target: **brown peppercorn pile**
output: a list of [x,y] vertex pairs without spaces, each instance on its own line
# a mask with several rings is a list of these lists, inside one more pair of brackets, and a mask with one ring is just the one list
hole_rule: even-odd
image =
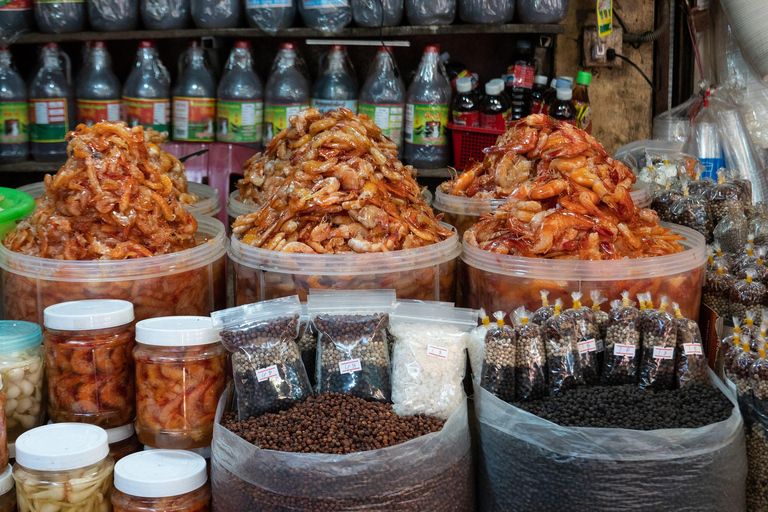
[[301,453],[347,454],[389,447],[441,430],[445,421],[424,415],[399,417],[390,404],[378,403],[347,395],[329,393],[309,398],[280,413],[270,413],[245,421],[238,422],[235,413],[229,413],[222,419],[222,425],[230,431],[262,449]]

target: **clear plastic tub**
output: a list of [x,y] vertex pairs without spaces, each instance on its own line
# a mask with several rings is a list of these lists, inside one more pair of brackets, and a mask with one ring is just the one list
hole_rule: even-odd
[[107,298],[127,300],[134,303],[136,320],[160,316],[185,315],[207,315],[213,311],[224,308],[226,299],[225,260],[227,241],[223,224],[209,217],[199,217],[198,222],[198,238],[209,241],[189,250],[159,256],[116,261],[68,261],[35,257],[13,252],[0,243],[0,276],[2,280],[3,312],[6,319],[30,321],[43,324],[43,310],[50,305],[68,301],[98,298]]
[[228,226],[230,229],[232,225],[237,217],[257,211],[259,207],[256,205],[248,204],[240,201],[240,194],[239,190],[234,190],[229,196],[226,205],[226,209],[228,216]]
[[239,305],[297,294],[306,301],[308,288],[331,289],[395,289],[399,299],[438,300],[452,302],[455,296],[455,278],[456,258],[462,252],[458,236],[453,236],[445,241],[424,247],[383,253],[318,255],[290,253],[254,248],[233,237],[229,254],[233,265],[235,304]]
[[694,230],[673,224],[661,223],[687,239],[680,242],[686,250],[680,253],[660,257],[603,261],[555,260],[506,255],[485,251],[464,242],[462,259],[466,268],[463,285],[467,306],[492,311],[512,311],[521,306],[532,310],[537,309],[541,290],[548,290],[550,303],[558,299],[566,300],[572,292],[579,292],[588,297],[592,290],[597,290],[610,300],[619,299],[622,291],[627,290],[633,298],[637,293],[650,292],[654,298],[664,295],[680,305],[683,316],[697,320],[707,258],[704,237]]
[[18,190],[0,187],[0,240],[4,237],[6,233],[14,229],[17,221],[25,217],[34,210],[34,201],[26,194]]

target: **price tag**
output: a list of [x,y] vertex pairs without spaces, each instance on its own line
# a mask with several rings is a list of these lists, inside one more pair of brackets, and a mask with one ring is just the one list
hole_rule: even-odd
[[257,377],[258,382],[262,382],[274,377],[279,377],[278,369],[276,365],[273,365],[268,367],[259,369],[256,371]]
[[596,352],[597,350],[596,342],[593,338],[589,340],[583,341],[578,343],[578,350],[580,354],[583,354],[591,352]]
[[604,341],[602,340],[597,340],[596,343],[596,348],[597,352],[603,352],[604,350]]
[[635,357],[636,349],[634,345],[630,344],[618,344],[618,343],[614,345],[614,356],[634,358]]
[[683,345],[684,349],[684,353],[686,356],[693,355],[703,355],[702,346],[698,343],[688,343]]
[[427,351],[427,355],[433,357],[443,360],[447,360],[448,356],[448,349],[441,347],[432,345],[428,345]]
[[343,374],[358,372],[362,370],[360,359],[353,359],[350,360],[339,362],[340,373]]
[[666,359],[670,360],[673,359],[674,353],[674,347],[654,347],[653,356],[654,359]]

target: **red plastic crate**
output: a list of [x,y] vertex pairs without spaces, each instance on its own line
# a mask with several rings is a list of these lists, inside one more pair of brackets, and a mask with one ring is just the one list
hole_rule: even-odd
[[454,156],[454,167],[459,170],[464,170],[473,160],[482,161],[484,149],[494,145],[499,135],[503,134],[505,130],[498,130],[464,126],[450,123],[446,126],[452,131],[452,137]]

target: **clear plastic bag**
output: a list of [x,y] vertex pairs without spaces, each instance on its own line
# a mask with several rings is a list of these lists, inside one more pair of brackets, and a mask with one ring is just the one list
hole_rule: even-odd
[[707,198],[710,202],[710,207],[713,217],[713,222],[716,227],[723,218],[730,212],[732,207],[741,207],[740,197],[741,191],[737,185],[732,182],[727,181],[724,168],[717,171],[718,181],[716,185],[709,190]]
[[664,189],[660,189],[654,194],[650,208],[656,211],[661,221],[671,222],[673,217],[672,212],[672,207],[674,203],[682,197],[682,192],[672,189],[672,184],[667,182]]
[[736,185],[740,191],[739,196],[742,207],[745,208],[752,205],[753,187],[750,180],[742,177],[737,169],[725,169],[727,179]]
[[351,0],[353,17],[356,24],[363,27],[379,27],[398,26],[402,20],[404,9],[404,0]]
[[743,348],[731,359],[729,368],[725,369],[727,377],[735,384],[739,397],[747,397],[751,396],[752,391],[750,371],[751,367],[759,359],[759,353],[750,349],[750,336],[746,334],[741,334],[740,339]]
[[590,385],[595,384],[599,384],[601,376],[601,369],[597,358],[598,352],[598,342],[601,338],[599,329],[595,319],[594,313],[590,308],[582,307],[581,302],[582,294],[579,292],[572,292],[573,307],[563,312],[563,315],[574,320],[576,327],[577,339],[577,349],[580,361],[580,370],[585,384]]
[[734,282],[734,278],[729,274],[725,273],[723,262],[717,262],[713,269],[711,265],[706,274],[706,279],[702,293],[702,301],[716,312],[720,317],[727,318],[731,315],[730,310],[730,290]]
[[553,316],[548,319],[542,327],[542,331],[547,357],[548,377],[550,396],[557,396],[579,385],[583,385],[584,381],[580,366],[580,359],[578,349],[578,337],[576,323],[573,319],[561,314],[562,301],[557,299]]
[[675,381],[675,350],[677,342],[677,326],[675,318],[665,310],[670,306],[667,297],[663,296],[658,310],[646,310],[642,327],[642,353],[640,366],[639,385],[640,389],[652,389],[657,390],[672,389]]
[[736,205],[731,205],[729,209],[729,213],[720,219],[716,225],[713,234],[714,238],[721,246],[724,251],[734,253],[743,249],[747,242],[749,232],[747,219],[742,208]]
[[605,358],[603,370],[603,383],[611,385],[619,385],[637,382],[637,372],[640,356],[640,335],[643,316],[641,312],[633,306],[629,298],[629,292],[625,290],[622,294],[622,301],[611,301],[611,309],[606,329],[605,344]]
[[[602,428],[562,427],[507,404],[475,385],[475,408],[479,431],[478,494],[480,498],[480,510],[495,511],[509,510],[525,511],[563,510],[604,512],[622,510],[650,511],[671,510],[687,512],[718,511],[741,511],[745,509],[744,483],[747,473],[742,416],[735,406],[729,419],[698,428],[652,430],[648,431]],[[713,379],[720,390],[735,404],[735,395],[717,379]]]
[[748,469],[746,481],[746,499],[748,511],[759,511],[768,510],[768,414],[751,404],[742,405],[742,413],[744,417],[745,428],[746,450]]
[[465,399],[463,384],[466,368],[466,349],[470,331],[477,325],[477,312],[471,309],[457,308],[438,302],[399,301],[395,306],[390,317],[390,332],[395,338],[392,357],[392,399],[394,411],[401,416],[421,414],[448,419]]
[[729,336],[721,340],[718,350],[718,354],[722,354],[723,366],[723,372],[726,378],[732,381],[731,374],[731,369],[733,366],[735,360],[743,349],[743,346],[741,340],[741,322],[737,317],[733,317],[732,320],[734,325],[733,329],[733,333]]
[[263,31],[271,35],[275,35],[278,31],[288,28],[292,26],[297,12],[297,2],[302,0],[280,0],[278,3],[273,0],[245,0],[245,13],[248,24],[252,27],[257,27]]
[[233,28],[238,26],[240,21],[242,5],[240,0],[190,0],[190,12],[194,25],[198,28]]
[[259,449],[216,423],[214,427],[211,476],[213,493],[213,509],[222,511],[285,512],[331,510],[339,512],[397,510],[470,510],[474,509],[474,475],[471,456],[467,406],[465,401],[439,431],[388,448],[344,455],[292,453]]
[[548,300],[549,292],[548,290],[541,290],[540,294],[542,306],[535,311],[529,320],[536,325],[542,327],[545,321],[553,315],[556,306],[550,304]]
[[296,340],[297,345],[300,351],[302,360],[304,364],[307,374],[314,388],[315,384],[316,370],[317,342],[317,335],[310,321],[306,302],[301,304],[301,314],[299,326],[299,334]]
[[387,333],[390,312],[396,300],[394,290],[329,290],[311,289],[308,296],[308,312],[313,325],[318,334],[318,341],[316,379],[318,393],[336,393],[347,394],[366,399],[389,402],[391,396],[390,365]]
[[407,19],[409,25],[448,25],[454,22],[456,11],[456,0],[405,0],[405,6]]
[[714,188],[716,182],[712,179],[708,177],[702,177],[699,173],[696,178],[688,183],[688,190],[690,195],[694,196],[698,196],[698,195],[706,197],[710,189]]
[[731,288],[730,295],[730,306],[731,314],[737,317],[741,321],[745,321],[747,311],[753,311],[755,322],[759,323],[762,319],[762,305],[766,299],[766,286],[755,280],[755,275],[753,270],[747,270],[745,279],[736,280]]
[[88,0],[88,18],[92,28],[96,31],[102,32],[115,31],[126,31],[133,30],[138,26],[139,10],[139,0]]
[[676,351],[677,384],[679,388],[702,385],[712,385],[712,381],[709,373],[707,359],[704,350],[701,333],[697,322],[684,317],[677,302],[673,304],[677,326]]
[[190,0],[141,0],[141,14],[143,26],[149,30],[155,30],[185,28],[189,23]]
[[713,258],[713,264],[720,262],[723,266],[726,273],[729,273],[735,259],[734,255],[724,252],[719,242],[715,241],[711,246],[715,254]]
[[653,139],[668,141],[677,141],[683,143],[688,141],[690,132],[691,120],[696,114],[703,104],[703,99],[701,91],[673,109],[658,115],[653,119]]
[[482,387],[505,401],[511,403],[515,401],[516,369],[516,361],[517,353],[516,334],[513,327],[504,323],[504,312],[497,312],[493,314],[497,325],[492,325],[487,332],[485,342],[485,348],[480,383]]
[[517,345],[516,364],[517,368],[515,389],[517,400],[533,400],[545,397],[548,394],[546,352],[541,330],[538,326],[529,321],[531,314],[523,306],[514,311],[515,336]]
[[688,186],[683,188],[683,195],[673,200],[670,207],[671,221],[678,224],[692,228],[702,234],[705,238],[707,243],[713,242],[713,231],[714,227],[708,201],[702,195],[690,195]]
[[350,0],[298,0],[299,12],[305,25],[310,28],[316,29],[329,34],[334,34],[339,32],[349,24],[352,20],[352,9],[350,4]]
[[87,16],[85,2],[81,0],[73,2],[66,1],[56,2],[33,2],[34,8],[35,19],[40,32],[56,34],[78,32],[85,30]]
[[518,16],[523,23],[535,24],[542,23],[559,23],[564,20],[567,14],[569,5],[569,0],[516,0]]
[[592,290],[590,293],[590,297],[592,301],[592,307],[591,307],[599,333],[599,337],[596,343],[597,345],[597,350],[598,366],[601,372],[604,364],[606,330],[609,319],[609,314],[601,309],[601,305],[607,301],[607,300],[599,290]]
[[237,394],[238,418],[242,421],[270,412],[275,412],[286,409],[313,394],[299,349],[295,342],[298,333],[301,308],[298,296],[290,296],[215,312],[211,314],[214,327],[220,334],[223,346],[231,353],[234,378]]
[[469,358],[471,370],[474,378],[480,378],[482,369],[482,363],[484,354],[486,333],[490,327],[490,319],[483,309],[479,309],[478,315],[481,320],[481,324],[473,329],[470,333],[467,345],[467,350]]
[[746,317],[742,323],[741,327],[743,336],[749,336],[750,342],[750,350],[757,350],[757,345],[759,341],[760,335],[760,328],[754,322],[754,313],[751,311],[747,311]]
[[462,21],[466,23],[487,24],[502,24],[510,22],[514,18],[515,7],[514,0],[458,0],[458,6],[459,16]]
[[736,266],[736,273],[735,277],[738,279],[744,279],[748,270],[752,270],[755,279],[763,284],[768,286],[768,268],[764,264],[764,260],[766,251],[766,247],[760,247],[754,251],[754,256],[749,258],[743,258]]
[[755,404],[759,409],[764,412],[768,411],[768,359],[766,359],[765,338],[763,337],[757,350],[759,358],[754,361],[749,370],[750,386],[752,392],[754,396]]

